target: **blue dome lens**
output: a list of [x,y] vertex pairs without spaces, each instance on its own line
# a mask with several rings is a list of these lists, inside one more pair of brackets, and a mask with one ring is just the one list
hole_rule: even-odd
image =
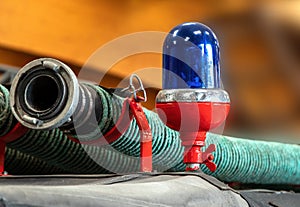
[[199,23],[194,22],[190,23],[185,23],[177,26],[170,31],[165,40],[163,48],[163,89],[197,88],[221,88],[219,57],[219,43],[213,31],[208,27]]

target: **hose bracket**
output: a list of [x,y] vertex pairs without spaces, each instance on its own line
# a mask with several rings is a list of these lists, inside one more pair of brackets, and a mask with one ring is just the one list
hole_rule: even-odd
[[[152,172],[152,134],[151,129],[145,114],[142,107],[141,102],[145,102],[147,99],[146,92],[144,88],[141,79],[135,74],[131,74],[129,82],[129,86],[121,90],[124,92],[129,91],[128,96],[123,103],[122,110],[120,116],[118,120],[112,128],[106,133],[97,139],[89,141],[82,141],[70,135],[67,135],[69,139],[75,142],[88,145],[97,145],[99,146],[112,143],[121,137],[122,135],[129,127],[132,119],[135,118],[140,132],[140,172]],[[136,79],[138,83],[138,87],[134,87],[134,79]],[[143,96],[138,95],[139,92],[143,92]]]
[[[133,73],[130,77],[129,81],[129,85],[128,87],[123,89],[123,91],[129,90],[130,93],[131,91],[132,97],[128,99],[131,112],[136,120],[140,133],[140,171],[143,172],[152,172],[152,134],[151,129],[142,107],[141,102],[146,102],[147,100],[147,95],[143,85],[142,81],[138,75]],[[134,78],[137,82],[139,87],[135,87],[134,83]],[[137,93],[142,92],[143,96],[139,96]]]
[[152,134],[151,129],[140,102],[135,99],[131,98],[130,104],[130,108],[135,118],[140,131],[140,171],[143,172],[152,172]]

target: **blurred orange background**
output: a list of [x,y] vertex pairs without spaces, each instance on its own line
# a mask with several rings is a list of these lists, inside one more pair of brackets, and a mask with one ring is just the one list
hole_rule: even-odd
[[[107,43],[124,35],[138,32],[151,31],[167,32],[176,25],[189,21],[197,21],[206,24],[214,30],[219,39],[221,50],[221,63],[222,75],[225,88],[230,94],[232,106],[224,132],[226,135],[269,139],[277,141],[299,143],[300,125],[300,57],[300,1],[267,0],[263,1],[216,0],[204,1],[155,0],[149,1],[130,0],[120,1],[88,0],[47,0],[43,1],[31,0],[18,1],[14,0],[1,0],[0,5],[0,64],[4,64],[21,67],[29,61],[39,57],[53,57],[69,64],[77,74],[93,53]],[[111,87],[117,86],[123,79],[135,71],[151,67],[155,73],[143,76],[143,80],[148,88],[149,100],[146,106],[153,109],[156,94],[161,84],[160,67],[161,69],[161,54],[145,52],[121,59],[109,68],[105,68],[105,62],[94,64],[86,69],[84,78],[92,80],[96,73],[103,73],[109,70],[105,77],[101,82],[104,86]],[[143,48],[143,44],[137,43],[136,47]],[[157,40],[157,44],[162,44],[161,40]]]

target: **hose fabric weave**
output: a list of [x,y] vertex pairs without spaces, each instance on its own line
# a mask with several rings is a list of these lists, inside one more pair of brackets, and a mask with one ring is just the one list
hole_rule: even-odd
[[[232,182],[234,181],[248,183],[273,184],[281,184],[285,183],[300,184],[300,147],[297,145],[277,143],[273,142],[257,141],[244,139],[234,138],[207,133],[206,146],[215,142],[217,149],[214,153],[215,158],[214,162],[217,164],[218,168],[213,174],[204,165],[200,166],[205,173],[210,174],[224,181]],[[164,125],[156,114],[146,109],[144,109],[147,118],[152,130],[153,136],[153,159],[155,164],[163,166],[171,171],[185,171],[185,166],[182,161],[183,148],[181,146],[178,132],[172,130]],[[136,122],[133,120],[128,130],[117,140],[111,144],[112,147],[128,156],[139,157],[140,142],[139,141],[140,137]],[[101,126],[114,125],[107,120],[115,120],[119,116],[122,103],[121,98],[111,95],[101,88],[96,86],[91,86],[96,90],[101,98],[103,107],[106,108],[105,115],[99,124],[99,128],[104,134],[109,128],[108,126],[106,130]],[[106,121],[104,124],[102,120]]]
[[298,145],[277,143],[275,142],[257,141],[238,138],[227,137],[225,136],[213,134],[207,134],[206,146],[214,142],[217,146],[216,152],[214,154],[215,158],[214,161],[218,167],[216,171],[212,174],[205,166],[201,166],[203,171],[214,176],[223,181],[233,182],[233,181],[245,183],[270,184],[300,184],[300,146]]
[[[139,167],[139,130],[135,121],[133,120],[128,129],[121,137],[109,146],[88,146],[75,143],[69,140],[61,131],[57,129],[49,131],[37,131],[31,130],[21,138],[9,144],[10,147],[37,157],[44,160],[48,163],[59,167],[72,173],[94,173],[119,172],[127,172],[138,171]],[[218,167],[216,171],[212,174],[205,166],[201,166],[203,171],[216,177],[221,180],[230,182],[235,181],[245,183],[270,184],[300,184],[300,147],[297,145],[241,139],[207,133],[206,146],[212,143],[217,144],[217,149],[214,153],[215,159],[214,161]],[[178,132],[172,130],[165,126],[154,112],[144,109],[147,118],[151,127],[153,135],[153,153],[154,169],[160,170],[184,171],[185,167],[182,160],[183,147],[181,145]],[[124,99],[111,94],[99,87],[95,86],[91,86],[97,91],[102,101],[103,109],[102,117],[98,125],[98,130],[105,134],[113,125],[120,113]],[[98,138],[96,131],[92,134],[87,135],[83,138],[89,139]],[[5,107],[1,106],[2,111],[8,110]],[[6,114],[6,118],[12,115]]]
[[[30,175],[38,174],[52,174],[63,173],[66,172],[57,167],[50,165],[42,160],[27,154],[21,152],[17,150],[6,147],[4,169],[10,174],[32,174]],[[10,110],[9,103],[9,92],[4,86],[0,85],[0,137],[8,133],[12,128],[16,122]]]
[[60,168],[50,165],[46,162],[42,160],[37,158],[21,152],[17,150],[9,148],[6,148],[5,159],[5,171],[13,175],[30,175],[55,174],[68,173],[68,171],[66,171]]

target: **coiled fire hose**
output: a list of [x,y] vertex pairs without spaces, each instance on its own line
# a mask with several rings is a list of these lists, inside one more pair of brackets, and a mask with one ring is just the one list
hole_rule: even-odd
[[[80,139],[81,143],[99,138],[113,127],[121,112],[124,100],[125,99],[108,92],[100,87],[89,84],[79,84],[74,74],[68,66],[54,59],[40,59],[30,63],[21,69],[14,79],[11,88],[11,101],[12,109],[20,123],[27,127],[35,130],[39,130],[39,133],[46,133],[47,130],[54,134],[48,135],[43,135],[43,139],[36,136],[28,136],[26,142],[30,142],[36,146],[39,142],[52,143],[50,144],[66,142],[64,152],[72,153],[75,157],[74,161],[68,162],[64,165],[70,165],[75,162],[84,161],[83,165],[78,164],[82,173],[100,173],[105,169],[114,172],[135,172],[139,171],[139,129],[134,119],[125,133],[110,145],[97,146],[91,145],[81,145],[70,140],[59,130],[54,127],[58,127],[66,133]],[[166,128],[163,124],[153,132],[153,169],[160,171],[168,170],[177,171],[183,166],[181,154],[182,154],[180,142],[176,132],[172,131],[168,137],[164,138],[164,132]],[[161,122],[155,113],[145,110],[150,126],[153,128]],[[85,157],[102,165],[103,167],[102,171],[98,170],[89,171],[88,169],[97,165],[93,164],[87,168],[87,161],[81,160]],[[20,139],[8,145],[21,150],[22,145]],[[39,146],[38,149],[43,148],[44,153],[52,148]],[[57,144],[59,148],[53,151],[52,155],[60,151],[61,146]],[[79,148],[86,154],[75,152],[71,152]],[[66,159],[67,155],[62,155],[61,152],[56,156]],[[22,137],[24,144],[26,138]],[[38,132],[32,131],[33,134]],[[22,76],[26,73],[26,77]],[[56,141],[53,139],[60,139]]]
[[[18,74],[13,84],[15,84],[11,97],[15,114],[19,121],[26,126],[35,129],[46,129],[58,127],[82,141],[98,139],[97,132],[104,134],[110,129],[120,113],[124,99],[114,95],[97,86],[78,84],[68,67],[60,62],[52,59],[40,59],[26,65]],[[255,183],[260,184],[300,184],[300,147],[297,145],[241,139],[212,134],[207,134],[206,145],[213,143],[217,145],[217,149],[214,154],[216,163],[218,167],[214,173],[210,173],[205,166],[201,166],[203,171],[216,177],[221,180],[229,182]],[[165,170],[170,169],[177,171],[184,171],[185,167],[182,161],[183,150],[180,144],[178,133],[166,127],[155,113],[144,109],[145,113],[150,124],[153,135],[153,158],[155,165],[154,169],[162,169],[166,165]],[[69,140],[55,129],[50,136],[43,138],[32,135],[18,140],[12,145],[17,149],[23,150],[32,155],[38,155],[39,148],[45,144],[49,148],[53,148],[51,153],[45,154],[43,158],[56,164],[69,153],[62,153],[66,151],[74,155],[78,144]],[[123,159],[138,156],[139,146],[138,128],[133,120],[129,127],[123,135],[110,144],[113,149],[109,149],[101,154],[100,160],[109,160],[110,165],[134,169],[129,162],[124,164]],[[80,135],[75,135],[77,123],[82,128],[84,124],[95,123],[87,121],[90,117],[86,117],[92,108],[98,128],[89,127],[81,131]],[[50,105],[46,105],[34,97],[47,89],[50,94],[55,95]],[[69,167],[76,162],[86,162],[84,154],[78,154],[77,159],[72,159],[64,162],[65,167],[72,171]],[[100,146],[82,146],[86,149],[100,150],[106,149],[108,145]],[[90,168],[85,166],[81,170],[91,174]],[[116,160],[109,157],[115,154],[119,155]],[[43,144],[37,147],[38,140],[43,140]],[[74,97],[74,90],[78,90],[77,97]],[[39,114],[39,116],[32,116],[32,114]],[[49,84],[39,84],[45,82]],[[41,131],[40,133],[50,133]],[[63,146],[63,142],[68,144]],[[27,143],[25,148],[23,143]],[[98,171],[92,173],[102,173]],[[60,91],[61,87],[65,89]],[[27,99],[27,103],[23,101]]]
[[[13,149],[7,147],[5,151],[5,159],[4,168],[8,173],[16,175],[19,174],[28,174],[32,175],[37,174],[52,174],[63,173],[67,172],[59,168],[51,165],[42,160],[37,158],[21,152],[17,150]],[[8,133],[9,129],[8,125],[12,125],[14,119],[12,114],[10,113],[9,102],[9,93],[7,89],[0,84],[0,137]]]
[[[28,174],[42,174],[47,173],[47,174],[67,172],[78,173],[104,173],[109,171],[104,169],[87,156],[83,148],[78,144],[71,141],[58,129],[56,129],[49,131],[30,130],[20,138],[10,143],[7,143],[7,147],[5,159],[5,170],[12,174]],[[3,135],[13,128],[16,122],[14,119],[9,106],[9,94],[6,88],[0,85],[1,96],[0,106],[1,110],[0,114],[1,118],[1,135]],[[104,154],[109,155],[109,152]],[[105,149],[101,150],[105,152]],[[29,168],[35,168],[32,170]],[[52,165],[57,167],[50,166]]]
[[65,174],[69,172],[62,169],[49,164],[46,162],[42,160],[32,156],[10,148],[6,148],[5,157],[5,170],[8,174],[17,175],[41,175],[60,174]]
[[[104,146],[100,147],[96,146],[83,146],[70,140],[58,129],[51,130],[30,130],[21,137],[12,142],[6,144],[10,148],[16,149],[24,153],[34,156],[43,160],[52,165],[54,165],[68,172],[86,174],[92,174],[114,172],[124,173],[125,172],[137,172],[139,169],[139,161],[138,157],[125,156],[108,146]],[[5,133],[14,127],[16,121],[15,120],[7,122],[3,130]],[[12,117],[11,111],[7,104],[3,104],[4,107],[2,111],[7,117]],[[159,159],[155,165],[159,171],[161,168]],[[9,100],[8,93],[3,93],[5,101]],[[1,87],[2,91],[7,90],[3,87]]]

